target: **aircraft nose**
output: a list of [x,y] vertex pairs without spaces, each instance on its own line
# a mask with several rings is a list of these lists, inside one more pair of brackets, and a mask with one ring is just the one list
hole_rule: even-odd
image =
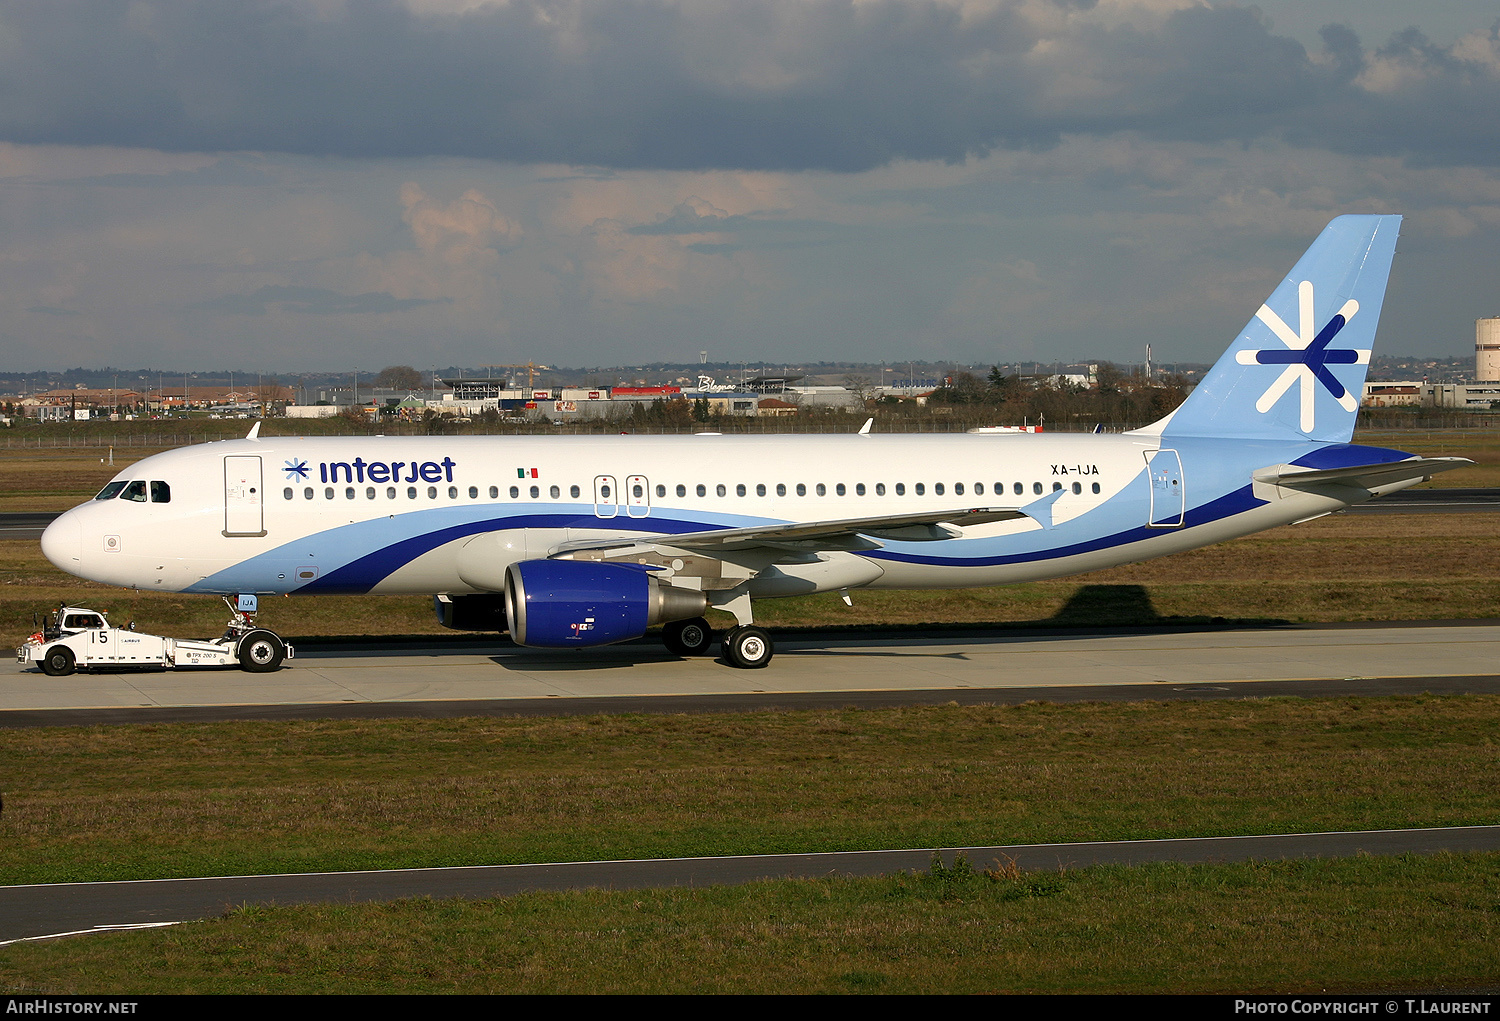
[[65,571],[76,574],[81,562],[82,542],[82,531],[79,516],[72,510],[57,518],[44,530],[40,542],[44,556],[55,566]]

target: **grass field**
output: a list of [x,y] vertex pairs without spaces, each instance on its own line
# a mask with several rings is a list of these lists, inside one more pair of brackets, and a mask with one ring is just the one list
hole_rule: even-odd
[[1494,950],[1500,927],[1500,854],[1194,866],[1101,867],[1047,876],[953,870],[866,880],[781,881],[713,889],[528,895],[492,901],[408,901],[391,904],[245,909],[212,921],[169,929],[0,948],[0,989],[16,994],[283,993],[1220,993],[1427,992],[1494,989],[1500,976]]
[[1500,696],[922,708],[726,714],[131,725],[5,731],[0,753],[6,807],[0,818],[0,884],[520,862],[944,846],[1500,823],[1500,796],[1489,781],[1500,761]]
[[[0,882],[132,877],[1296,831],[1500,823],[1500,796],[1489,781],[1500,762],[1500,696],[957,707],[664,716],[149,725],[9,731],[0,745],[0,775],[8,778],[0,835]],[[1228,866],[1097,868],[1068,873],[769,883],[719,890],[531,895],[494,901],[249,909],[180,929],[0,948],[0,988],[10,992],[1011,991],[1223,991],[1470,987],[1500,982],[1500,854]]]

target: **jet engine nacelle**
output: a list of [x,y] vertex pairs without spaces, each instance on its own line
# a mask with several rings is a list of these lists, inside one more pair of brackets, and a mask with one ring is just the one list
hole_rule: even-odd
[[603,645],[641,637],[652,624],[700,616],[708,606],[704,593],[672,587],[640,568],[573,560],[531,560],[510,564],[506,572],[506,612],[512,639],[521,646],[558,648]]

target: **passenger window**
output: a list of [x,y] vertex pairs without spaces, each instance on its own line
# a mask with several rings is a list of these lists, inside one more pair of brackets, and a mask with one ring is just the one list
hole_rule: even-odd
[[696,495],[700,497],[706,496],[706,486],[703,484],[697,484],[696,489]]
[[763,484],[757,484],[756,489],[756,493],[758,497],[763,497],[767,495],[767,487]]
[[1022,483],[1016,482],[1013,486],[1014,495],[1022,495],[1024,492],[1024,487]]
[[1042,482],[1035,482],[1033,485],[1033,493],[1039,495],[1043,493],[1044,489]]
[[580,497],[580,487],[576,485],[570,486],[570,497],[576,499]]
[[659,499],[665,497],[667,493],[666,487],[664,485],[658,484],[656,488],[656,495]]
[[499,495],[499,487],[495,486],[491,486],[489,489],[489,499],[498,499]]
[[470,499],[477,499],[479,495],[479,489],[475,486],[470,486],[468,495]]
[[[632,494],[635,499],[641,499],[644,495],[644,490],[642,486],[638,484],[634,484],[632,487]],[[553,487],[553,493],[554,497],[558,495],[556,487]]]
[[147,502],[146,483],[143,481],[132,481],[127,484],[120,498],[136,502]]
[[416,499],[418,496],[418,491],[416,487],[408,487],[407,494],[409,499]]
[[335,496],[335,490],[331,487],[325,487],[325,499],[333,500]]
[[150,486],[151,502],[156,503],[169,503],[171,498],[170,487],[168,483],[164,481],[151,481]]
[[741,483],[736,485],[736,496],[743,497],[747,495],[747,490],[745,484]]
[[785,497],[787,492],[785,484],[777,484],[776,489],[776,495],[779,497]]
[[818,483],[816,486],[816,495],[821,497],[826,495],[826,486],[822,483]]
[[1098,494],[1101,492],[1101,488],[1099,482],[1092,483],[1092,494]]
[[520,495],[519,487],[511,486],[509,490],[510,499],[518,499]]
[[1081,494],[1082,490],[1081,483],[1075,482],[1071,485],[1072,492],[1076,495]]
[[458,487],[454,486],[450,486],[448,489],[448,497],[451,499],[457,499],[459,492]]
[[934,493],[939,496],[944,495],[945,491],[944,483],[937,483],[934,487]]
[[294,492],[292,488],[288,487],[289,488],[284,489],[284,499],[288,500],[292,500],[294,497]]
[[386,494],[387,499],[395,499],[397,495],[397,491],[396,487],[387,487]]
[[436,499],[438,495],[437,487],[433,486],[429,486],[427,492],[428,499]]
[[675,488],[676,495],[679,497],[685,497],[687,494],[687,490],[685,484],[677,484]]
[[856,495],[860,496],[864,496],[866,492],[866,488],[864,483],[856,484],[855,491]]
[[976,495],[984,495],[984,483],[974,483],[974,491]]
[[1052,485],[1052,491],[1055,492],[1060,491],[1064,488],[1060,482],[1054,482]]
[[314,498],[314,490],[310,487],[306,487],[304,490],[304,498],[310,500]]
[[[537,486],[530,486],[529,491],[530,499],[540,499],[540,488]],[[607,499],[610,494],[610,490],[608,486],[602,487],[602,495]]]
[[806,485],[801,483],[796,485],[796,493],[799,497],[806,496]]
[[346,487],[345,497],[350,500],[355,499],[356,493],[355,487]]
[[917,483],[914,487],[914,491],[915,495],[920,496],[925,495],[925,485],[921,483]]
[[875,494],[878,496],[884,496],[886,492],[886,488],[884,483],[877,483],[875,487]]
[[895,493],[897,496],[901,496],[905,495],[905,487],[904,483],[897,483],[895,486]]
[[716,484],[716,494],[720,497],[724,497],[727,492],[726,486],[723,484]]
[[373,487],[367,487],[366,492],[366,497],[371,500],[375,499],[376,495],[376,489]]
[[955,495],[962,496],[965,492],[965,488],[963,483],[957,483],[954,487]]
[[846,495],[846,489],[844,483],[838,483],[835,488],[836,495],[841,496]]
[[128,483],[117,481],[110,483],[103,488],[95,498],[95,500],[106,500],[116,498]]
[[555,485],[550,487],[549,493],[552,499],[560,499],[561,495],[560,487]]

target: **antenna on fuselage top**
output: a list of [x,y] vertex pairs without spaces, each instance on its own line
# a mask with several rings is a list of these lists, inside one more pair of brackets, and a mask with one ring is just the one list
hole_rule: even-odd
[[868,419],[858,431],[858,435],[869,435],[874,421],[873,417]]

